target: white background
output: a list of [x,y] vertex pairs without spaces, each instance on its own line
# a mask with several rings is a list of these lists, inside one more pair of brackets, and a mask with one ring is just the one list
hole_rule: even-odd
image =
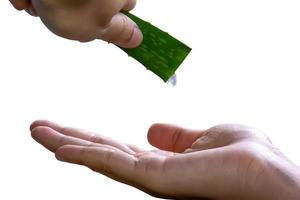
[[48,119],[68,125],[92,130],[128,143],[133,143],[149,149],[146,139],[147,128],[154,122],[167,122],[193,128],[206,128],[221,123],[241,123],[257,127],[265,131],[279,148],[296,163],[300,165],[299,149],[300,89],[300,2],[289,0],[253,0],[249,1],[233,0],[211,0],[203,1],[163,0],[139,1],[134,13],[169,32],[193,48],[193,51],[178,71],[178,86],[172,88],[114,46],[98,41],[84,44],[59,38],[48,31],[37,18],[30,17],[27,13],[15,11],[7,0],[0,0],[0,143],[0,199],[42,199],[46,200],[59,199],[114,199],[123,198],[154,199],[133,188],[112,181],[83,167],[57,162],[53,155],[32,140],[29,131],[29,124],[36,119]]

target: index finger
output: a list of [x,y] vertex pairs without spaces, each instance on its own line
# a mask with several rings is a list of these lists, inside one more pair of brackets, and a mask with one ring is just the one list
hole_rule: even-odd
[[44,120],[38,120],[33,123],[30,127],[31,131],[38,127],[42,126],[43,127],[48,127],[62,134],[63,135],[81,139],[84,140],[94,143],[98,144],[109,145],[119,149],[127,153],[131,153],[132,154],[138,151],[136,148],[132,148],[131,145],[126,145],[122,143],[101,135],[97,134],[87,131],[75,128],[62,126],[56,123],[50,121]]

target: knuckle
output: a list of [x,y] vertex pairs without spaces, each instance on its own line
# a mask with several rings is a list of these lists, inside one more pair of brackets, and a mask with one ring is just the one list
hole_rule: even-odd
[[63,126],[65,127],[62,127],[59,131],[64,134],[67,134],[68,132],[69,127]]
[[82,158],[78,160],[80,161],[78,161],[80,165],[90,166],[90,164],[87,159],[85,159],[88,153],[88,152],[87,148],[83,147],[84,148],[80,148],[79,153],[79,158]]
[[94,143],[98,143],[101,144],[105,143],[105,141],[106,139],[102,136],[96,134],[92,134],[90,137],[90,141]]
[[58,144],[63,145],[67,144],[66,140],[66,136],[60,135],[62,136],[58,137]]
[[111,174],[112,172],[112,167],[111,169],[112,164],[112,160],[115,154],[115,152],[111,150],[109,150],[103,155],[105,156],[101,171],[105,173]]
[[128,0],[125,5],[124,8],[126,10],[132,10],[136,5],[136,0]]
[[157,174],[162,168],[163,164],[161,159],[158,159],[157,155],[152,154],[154,153],[148,152],[145,152],[135,155],[134,171],[138,171],[147,176],[151,176]]
[[104,7],[100,8],[99,9],[97,12],[98,13],[93,14],[94,19],[95,19],[98,26],[104,29],[108,27],[112,19],[118,12],[118,11],[111,9],[112,10],[108,9],[107,9]]

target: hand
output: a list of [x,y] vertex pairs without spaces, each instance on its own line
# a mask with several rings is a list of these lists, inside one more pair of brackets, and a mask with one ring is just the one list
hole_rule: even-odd
[[148,136],[149,143],[161,150],[146,151],[131,145],[126,145],[105,137],[88,132],[72,128],[63,127],[48,121],[36,121],[31,126],[32,137],[55,154],[57,159],[63,161],[87,166],[93,170],[119,181],[136,187],[154,196],[164,198],[185,199],[189,198],[198,199],[233,200],[237,199],[250,200],[284,200],[299,199],[299,187],[300,181],[299,168],[293,164],[276,149],[265,135],[259,131],[252,128],[238,125],[221,125],[205,130],[190,130],[171,125],[155,124],[149,129]]
[[122,47],[129,48],[137,47],[142,41],[143,37],[141,32],[135,23],[125,15],[120,12],[123,11],[128,11],[134,8],[137,0],[10,0],[14,6],[19,10],[26,9],[31,15],[38,15],[46,26],[54,33],[62,37],[73,40],[77,40],[83,42],[87,42],[96,39],[101,39],[113,43]]

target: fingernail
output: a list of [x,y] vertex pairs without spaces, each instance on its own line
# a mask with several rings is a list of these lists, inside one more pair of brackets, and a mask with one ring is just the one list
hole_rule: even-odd
[[128,42],[127,42],[123,45],[122,46],[126,48],[135,48],[139,46],[142,42],[143,38],[143,35],[139,28],[135,25],[134,28],[133,32],[131,36],[131,37]]
[[58,155],[56,155],[56,159],[63,162],[65,161],[63,157]]

